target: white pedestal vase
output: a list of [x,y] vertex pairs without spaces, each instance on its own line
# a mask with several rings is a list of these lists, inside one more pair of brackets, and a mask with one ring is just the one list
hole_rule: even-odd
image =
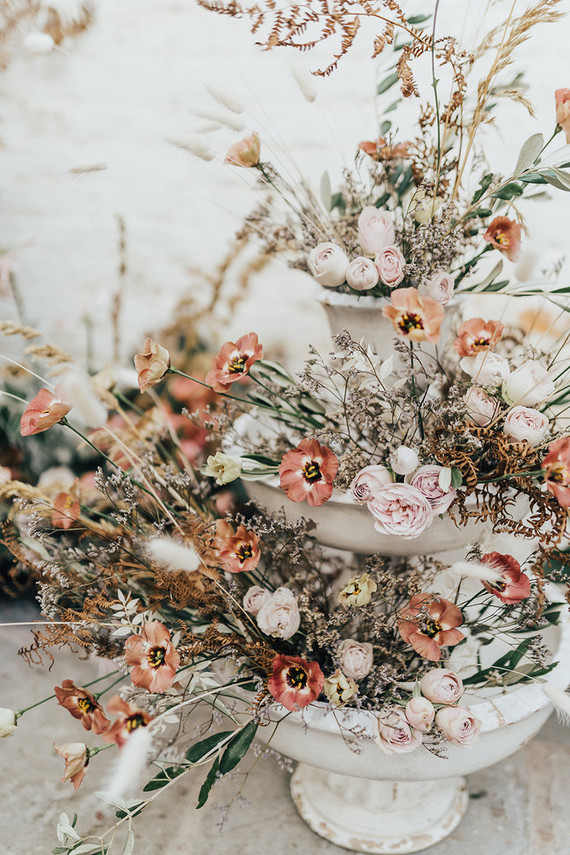
[[[271,717],[280,724],[259,729],[258,738],[270,744],[271,748],[299,762],[291,782],[291,794],[301,816],[315,832],[336,844],[358,852],[371,853],[409,853],[422,851],[448,836],[460,821],[467,807],[467,792],[464,776],[500,762],[528,742],[544,724],[552,709],[539,684],[534,683],[500,689],[478,691],[476,696],[464,695],[461,704],[470,708],[482,723],[480,735],[470,749],[448,744],[446,758],[436,756],[423,746],[410,753],[385,755],[376,744],[377,722],[373,712],[344,709],[332,710],[327,703],[314,703],[302,711],[288,714],[281,706],[275,706]],[[570,619],[566,611],[561,623],[543,633],[558,664],[548,676],[548,682],[563,690],[570,682]],[[359,735],[356,751],[348,745],[347,735],[353,744],[355,733]]]

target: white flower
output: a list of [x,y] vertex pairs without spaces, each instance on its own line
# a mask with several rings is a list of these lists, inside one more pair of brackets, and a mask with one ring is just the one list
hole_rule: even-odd
[[555,390],[555,386],[548,373],[547,369],[536,360],[528,360],[510,374],[503,384],[502,390],[504,399],[510,404],[531,407],[548,399]]
[[503,357],[491,351],[488,350],[479,352],[475,357],[465,357],[460,360],[460,365],[463,371],[473,378],[476,383],[484,387],[499,387],[508,377],[510,373],[510,368],[507,360]]
[[547,416],[535,409],[521,406],[515,406],[508,413],[506,417],[503,429],[504,433],[516,440],[525,440],[533,447],[540,445],[547,433],[549,428],[549,420]]
[[271,593],[267,590],[257,585],[253,585],[246,592],[243,599],[243,604],[244,610],[253,616],[257,616],[262,606],[271,599]]
[[337,649],[337,654],[341,667],[343,673],[348,677],[358,680],[363,679],[371,670],[373,663],[373,649],[372,644],[365,642],[359,642],[353,639],[344,639],[339,645]]
[[206,465],[202,470],[203,474],[209,477],[214,477],[217,484],[221,486],[231,482],[239,478],[242,470],[241,464],[241,460],[218,451],[215,455],[211,455],[207,458]]
[[12,736],[16,728],[16,717],[13,710],[6,708],[0,708],[0,738]]
[[499,403],[478,386],[474,386],[469,391],[465,398],[465,405],[466,411],[470,418],[477,424],[481,426],[487,426],[492,422],[498,411]]
[[339,707],[343,705],[358,692],[358,687],[355,681],[351,678],[347,676],[338,668],[334,674],[324,680],[323,690],[329,701],[333,707]]
[[390,461],[393,471],[400,475],[409,475],[417,468],[419,460],[418,455],[414,450],[406,446],[402,445],[391,455]]
[[349,286],[355,290],[360,291],[370,290],[376,286],[379,280],[379,273],[377,268],[372,260],[363,256],[359,256],[350,263],[346,273],[346,280]]
[[309,266],[314,277],[322,286],[335,288],[344,283],[346,279],[346,275],[349,264],[349,259],[341,247],[334,243],[330,242],[325,242],[317,245],[311,252],[309,256]]
[[478,736],[481,728],[481,722],[467,709],[456,706],[447,706],[439,710],[436,714],[435,723],[441,729],[446,740],[451,743],[459,745],[466,748],[470,748]]
[[380,210],[373,206],[366,206],[362,211],[358,220],[358,235],[360,246],[364,255],[370,256],[374,256],[385,247],[393,244],[395,239],[395,233],[392,215],[386,211]]
[[288,588],[279,587],[262,605],[257,615],[257,622],[259,627],[265,634],[286,640],[296,633],[300,624],[300,616],[297,601],[293,593]]

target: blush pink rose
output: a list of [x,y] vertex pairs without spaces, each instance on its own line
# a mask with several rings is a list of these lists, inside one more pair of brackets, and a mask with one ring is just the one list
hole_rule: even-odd
[[460,361],[460,365],[463,371],[473,378],[476,383],[484,387],[498,387],[506,380],[510,372],[510,368],[507,360],[503,357],[489,350],[486,350],[478,353],[474,356],[463,357]]
[[423,494],[417,488],[405,483],[398,483],[382,488],[368,504],[368,508],[375,519],[374,528],[382,534],[399,536],[405,539],[413,539],[419,537],[423,532],[433,521],[433,512],[429,502]]
[[410,700],[407,704],[405,710],[405,715],[407,720],[411,727],[420,732],[428,732],[431,728],[435,715],[435,709],[432,703],[426,698],[417,697]]
[[467,709],[456,706],[448,706],[439,710],[436,714],[435,721],[437,726],[441,729],[446,740],[451,743],[456,744],[463,747],[470,748],[478,737],[481,727],[481,722]]
[[556,119],[557,123],[562,129],[565,132],[567,143],[570,143],[570,89],[566,88],[562,88],[555,91]]
[[345,639],[339,645],[337,649],[337,653],[342,671],[347,676],[356,680],[360,680],[367,676],[371,669],[373,664],[373,649],[372,644],[365,642],[361,642],[351,639]]
[[469,391],[465,398],[465,407],[468,415],[472,421],[481,426],[486,426],[490,424],[498,413],[499,405],[496,399],[490,396],[480,387],[474,385]]
[[372,260],[363,256],[355,258],[350,264],[346,272],[346,280],[349,286],[355,290],[360,291],[370,290],[376,286],[379,280],[379,274],[376,266]]
[[454,281],[451,275],[443,271],[436,271],[433,275],[419,284],[418,289],[418,294],[422,297],[428,297],[443,305],[447,304],[451,299],[454,292]]
[[422,733],[410,727],[403,709],[396,707],[388,713],[381,715],[378,719],[378,735],[376,741],[382,751],[387,754],[402,753],[408,753],[417,749],[422,743]]
[[372,500],[379,489],[393,483],[393,480],[390,472],[385,466],[379,465],[371,465],[362,469],[354,478],[350,486],[350,490],[355,501],[364,503]]
[[443,668],[434,668],[429,671],[421,678],[420,687],[423,696],[433,703],[454,704],[460,699],[464,692],[463,683],[460,677],[450,670]]
[[540,445],[547,433],[549,428],[549,420],[547,416],[535,409],[521,406],[515,406],[508,413],[505,419],[503,430],[505,434],[518,441],[525,440],[533,447]]
[[245,611],[254,616],[257,616],[261,608],[267,601],[271,599],[271,593],[259,586],[256,585],[249,588],[243,598],[243,606]]
[[443,490],[440,485],[440,473],[444,467],[429,464],[421,467],[412,474],[406,477],[406,482],[415,487],[423,494],[428,501],[432,509],[433,513],[437,515],[445,512],[457,496],[457,492],[455,489]]
[[404,280],[406,262],[404,257],[399,249],[394,246],[386,246],[377,253],[374,260],[374,263],[378,271],[381,282],[392,289]]
[[285,587],[279,587],[262,605],[257,615],[257,622],[259,627],[265,634],[286,640],[293,636],[300,626],[300,616],[297,601],[293,593]]
[[395,233],[393,221],[391,214],[385,211],[379,210],[374,206],[366,206],[362,211],[358,220],[358,238],[363,254],[369,256],[374,256],[386,246],[393,244],[395,237]]
[[322,286],[334,288],[338,287],[344,283],[349,265],[349,260],[346,254],[341,247],[332,242],[325,242],[317,245],[311,252],[309,256],[309,266],[313,276]]

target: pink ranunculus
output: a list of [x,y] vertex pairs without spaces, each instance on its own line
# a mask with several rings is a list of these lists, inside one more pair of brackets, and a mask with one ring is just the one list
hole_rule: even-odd
[[464,690],[463,683],[460,677],[450,670],[443,668],[433,668],[421,677],[420,688],[423,696],[433,703],[441,703],[450,705],[455,703],[462,697]]
[[338,287],[344,283],[349,265],[349,260],[345,252],[336,244],[332,242],[325,242],[317,245],[311,252],[308,260],[310,269],[313,276],[322,286],[334,288]]
[[234,144],[229,148],[224,162],[249,168],[257,166],[260,161],[260,140],[256,133],[249,134],[249,136]]
[[502,388],[503,396],[510,405],[519,405],[527,407],[533,407],[549,398],[555,390],[555,385],[550,377],[547,369],[539,362],[535,360],[528,360],[511,373],[504,382]]
[[570,437],[563,437],[552,442],[549,447],[547,456],[543,460],[542,466],[545,473],[545,481],[547,489],[552,493],[562,507],[570,507]]
[[255,585],[249,588],[244,596],[243,603],[244,610],[255,617],[259,612],[261,608],[271,597],[271,593],[267,590],[259,586]]
[[273,593],[262,605],[257,614],[257,622],[259,627],[265,634],[285,640],[293,636],[300,626],[300,615],[296,597],[289,588],[279,587]]
[[482,351],[486,351],[493,348],[500,340],[504,331],[504,323],[492,320],[486,321],[482,318],[472,318],[462,323],[457,330],[457,336],[454,343],[454,347],[457,353],[463,357],[471,357]]
[[414,595],[405,609],[401,612],[398,628],[403,640],[411,645],[419,655],[432,661],[438,661],[441,657],[441,646],[453,646],[462,641],[465,636],[457,627],[463,623],[463,616],[459,608],[449,601],[431,593],[424,592]]
[[437,515],[442,514],[446,511],[455,499],[457,495],[457,491],[451,488],[446,491],[440,485],[440,477],[443,467],[433,464],[423,465],[412,474],[405,477],[406,482],[418,489],[425,497],[428,501],[432,509],[433,513]]
[[370,465],[362,469],[355,477],[350,486],[350,490],[354,500],[361,503],[365,503],[371,501],[374,497],[379,489],[393,483],[393,479],[389,470],[384,465]]
[[518,441],[525,440],[533,447],[540,445],[547,433],[549,428],[549,420],[547,416],[535,409],[521,406],[515,406],[508,413],[505,419],[503,428],[503,432],[507,435]]
[[374,259],[374,263],[378,271],[381,282],[390,288],[394,288],[404,280],[406,262],[404,257],[400,250],[394,246],[386,246],[377,253]]
[[428,297],[443,305],[447,304],[453,296],[454,290],[454,281],[452,276],[444,271],[438,270],[430,277],[419,284],[418,289],[418,294],[422,297]]
[[372,289],[378,284],[379,278],[379,273],[377,268],[372,260],[363,256],[355,258],[350,264],[346,272],[346,280],[349,286],[355,290],[360,291],[364,291]]
[[411,727],[420,732],[428,732],[431,728],[435,715],[435,709],[432,703],[426,698],[419,697],[410,699],[405,708],[405,715],[407,720]]
[[390,712],[382,714],[378,719],[378,735],[375,741],[383,752],[387,754],[402,753],[408,753],[417,749],[422,743],[422,733],[411,728],[406,718],[404,710],[399,707],[394,707]]
[[555,91],[556,119],[557,124],[562,128],[566,135],[566,139],[567,143],[570,143],[570,89],[566,88],[560,88]]
[[394,225],[392,216],[389,212],[377,209],[375,206],[366,206],[362,211],[358,220],[358,237],[360,246],[364,255],[370,256],[374,256],[382,249],[394,243],[395,235]]
[[396,483],[379,490],[374,497],[367,505],[375,520],[374,528],[384,535],[394,535],[407,539],[418,538],[433,521],[433,513],[430,503],[422,493],[417,488],[405,483]]
[[463,357],[460,361],[460,365],[463,371],[473,378],[474,382],[483,387],[499,387],[507,378],[510,372],[510,368],[508,362],[504,357],[489,350],[485,350],[470,357]]
[[340,664],[342,670],[345,675],[356,680],[360,680],[367,676],[371,669],[373,664],[373,649],[372,644],[365,642],[359,642],[353,639],[344,639],[339,645],[337,649],[337,654]]
[[44,388],[29,402],[21,418],[20,425],[20,432],[22,436],[31,436],[45,431],[63,419],[71,411],[71,405],[63,400],[62,386],[57,386],[53,393]]
[[483,586],[505,604],[513,604],[529,597],[531,593],[531,586],[529,577],[521,570],[520,564],[512,555],[494,552],[483,555],[482,563],[500,572],[502,579],[493,582],[483,581]]
[[383,307],[383,315],[392,321],[396,334],[413,341],[428,341],[436,343],[440,336],[440,327],[445,314],[443,306],[436,301],[428,297],[421,297],[415,288],[402,288],[393,292],[391,296],[391,305]]
[[451,743],[467,748],[471,747],[478,736],[481,729],[481,722],[467,709],[456,706],[450,706],[441,708],[436,714],[435,721],[437,726],[441,729],[446,740]]
[[494,398],[488,395],[484,390],[477,386],[473,386],[469,391],[465,397],[465,406],[466,412],[470,419],[476,424],[482,426],[486,426],[490,424],[498,413],[499,407],[498,401]]
[[290,500],[294,502],[301,502],[306,500],[310,506],[320,506],[330,499],[333,491],[333,483],[337,473],[339,464],[337,456],[328,448],[320,445],[316,439],[306,439],[301,441],[297,447],[284,455],[279,468],[280,480],[280,485]]

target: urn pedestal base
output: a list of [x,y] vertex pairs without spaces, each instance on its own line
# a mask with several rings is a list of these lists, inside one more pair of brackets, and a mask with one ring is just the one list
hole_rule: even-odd
[[291,794],[300,815],[313,831],[335,844],[353,851],[368,853],[412,853],[421,851],[437,843],[449,835],[462,819],[467,807],[468,796],[464,778],[458,777],[432,781],[413,782],[401,781],[376,781],[336,774],[299,763],[291,780]]

